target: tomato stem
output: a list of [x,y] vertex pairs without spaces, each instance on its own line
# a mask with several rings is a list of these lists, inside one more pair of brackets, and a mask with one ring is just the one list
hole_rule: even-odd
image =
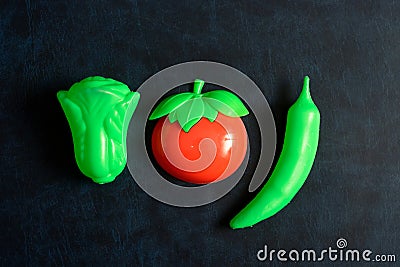
[[201,94],[201,92],[205,82],[203,80],[197,79],[194,82],[194,87],[193,92],[197,95]]

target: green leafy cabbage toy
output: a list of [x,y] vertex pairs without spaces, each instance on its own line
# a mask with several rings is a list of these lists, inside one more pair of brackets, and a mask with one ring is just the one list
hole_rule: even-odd
[[82,173],[89,177],[95,182],[101,184],[111,182],[121,173],[125,166],[127,158],[126,145],[126,138],[128,126],[133,113],[138,103],[140,96],[138,92],[131,92],[127,85],[112,79],[97,76],[93,77],[89,77],[73,85],[69,91],[58,91],[57,97],[63,109],[69,123],[71,130],[73,139],[75,156],[77,164]]

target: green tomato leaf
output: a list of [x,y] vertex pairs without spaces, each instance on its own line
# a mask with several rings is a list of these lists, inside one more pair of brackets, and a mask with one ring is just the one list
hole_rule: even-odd
[[207,118],[210,122],[214,122],[216,118],[218,115],[218,111],[211,106],[206,102],[204,102],[204,108],[203,117]]
[[151,115],[149,119],[150,120],[152,120],[157,119],[166,115],[170,113],[178,108],[183,105],[183,104],[194,96],[194,94],[192,93],[186,92],[188,93],[182,93],[170,96],[163,100],[156,108]]
[[244,116],[249,114],[249,112],[240,99],[234,94],[230,92],[223,90],[217,90],[211,91],[203,94],[203,100],[208,104],[219,112],[227,116],[234,117],[239,117]]
[[172,111],[168,116],[168,120],[169,118],[170,123],[173,123],[177,121],[178,120],[177,115],[177,110]]
[[182,128],[185,132],[189,132],[189,131],[196,123],[200,121],[201,117],[200,118],[196,118],[186,123]]
[[204,105],[203,100],[199,97],[200,98],[196,98],[189,100],[183,105],[177,109],[177,115],[178,121],[182,128],[185,132],[188,132],[192,126],[193,126],[203,117],[204,109]]

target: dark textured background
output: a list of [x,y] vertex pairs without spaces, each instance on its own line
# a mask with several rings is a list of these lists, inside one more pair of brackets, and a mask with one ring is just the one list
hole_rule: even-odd
[[[0,5],[0,151],[1,266],[91,265],[110,266],[114,265],[229,266],[257,264],[256,252],[266,244],[272,249],[334,248],[338,237],[346,238],[350,248],[370,249],[377,253],[393,253],[400,257],[399,219],[400,215],[400,153],[399,148],[400,112],[400,3],[396,1],[323,1],[319,3],[308,1],[235,1],[181,1],[142,2],[118,0],[109,1],[2,1]],[[188,209],[167,206],[152,199],[137,186],[126,169],[113,184],[98,186],[81,175],[75,164],[68,125],[56,98],[57,90],[66,90],[75,82],[89,75],[102,75],[126,82],[133,91],[148,77],[168,66],[190,60],[209,60],[228,64],[244,72],[259,85],[271,105],[276,120],[278,135],[278,153],[281,148],[287,110],[299,93],[304,75],[310,75],[313,96],[322,114],[320,145],[315,164],[307,182],[291,204],[276,216],[250,229],[234,231],[227,227],[229,219],[254,196],[246,192],[251,173],[247,173],[238,186],[221,200],[203,207]],[[251,133],[256,127],[249,117],[245,122]],[[254,165],[257,156],[252,155],[250,163]]]

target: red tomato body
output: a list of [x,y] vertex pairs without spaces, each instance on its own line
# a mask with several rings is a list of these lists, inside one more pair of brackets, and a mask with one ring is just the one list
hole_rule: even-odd
[[158,121],[154,129],[152,136],[152,150],[155,158],[159,165],[167,172],[176,178],[183,181],[196,184],[204,184],[225,179],[235,172],[241,164],[245,156],[247,149],[247,134],[246,129],[241,119],[226,116],[222,114],[218,114],[217,118],[213,123],[204,117],[190,129],[188,133],[184,132],[177,122],[171,124],[166,117]]

